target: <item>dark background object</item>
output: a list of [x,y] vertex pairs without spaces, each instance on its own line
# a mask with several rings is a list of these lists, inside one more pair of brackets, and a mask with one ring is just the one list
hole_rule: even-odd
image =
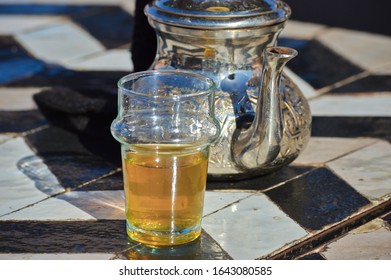
[[134,66],[134,72],[138,72],[140,71],[147,70],[152,63],[155,57],[156,51],[156,46],[157,42],[155,32],[153,28],[149,26],[148,20],[144,12],[144,8],[146,4],[150,2],[150,0],[136,0],[135,12],[134,19],[134,27],[132,44],[131,48],[132,58]]

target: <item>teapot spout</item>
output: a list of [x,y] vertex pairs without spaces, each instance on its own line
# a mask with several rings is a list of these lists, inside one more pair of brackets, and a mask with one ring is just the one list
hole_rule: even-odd
[[276,159],[280,152],[284,126],[284,122],[281,107],[282,98],[280,88],[281,74],[286,63],[297,55],[297,51],[293,49],[284,47],[269,47],[264,50],[263,66],[260,89],[258,96],[258,102],[254,119],[250,127],[240,131],[234,136],[232,146],[232,156],[237,165],[243,169],[253,169],[268,165]]

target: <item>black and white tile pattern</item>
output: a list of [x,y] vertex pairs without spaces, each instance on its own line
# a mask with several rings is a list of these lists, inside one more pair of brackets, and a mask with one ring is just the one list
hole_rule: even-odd
[[124,199],[118,145],[111,137],[106,123],[100,136],[88,135],[48,118],[34,102],[34,94],[48,88],[62,86],[92,95],[97,91],[115,95],[117,79],[133,70],[129,49],[132,37],[133,1],[110,0],[24,1],[0,1],[0,259],[291,259],[391,259],[391,144],[391,37],[307,23],[290,21],[280,37],[279,44],[294,47],[300,55],[289,63],[290,73],[309,99],[313,117],[313,135],[307,148],[296,161],[272,174],[244,181],[230,182],[207,182],[202,236],[196,242],[170,250],[154,250],[127,241],[124,220]]

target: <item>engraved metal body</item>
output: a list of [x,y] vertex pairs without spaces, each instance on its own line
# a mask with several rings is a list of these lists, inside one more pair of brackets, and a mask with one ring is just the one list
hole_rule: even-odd
[[[210,179],[240,179],[270,173],[292,162],[305,147],[310,137],[311,123],[311,114],[307,101],[298,87],[281,71],[287,61],[297,54],[293,49],[273,47],[277,44],[277,38],[290,14],[290,8],[281,1],[237,1],[218,1],[219,6],[214,6],[216,1],[202,1],[204,6],[181,3],[193,1],[162,1],[154,2],[145,9],[151,25],[156,31],[158,42],[157,56],[151,68],[156,69],[178,69],[194,71],[206,75],[216,82],[215,107],[215,114],[222,128],[220,136],[211,146],[208,173]],[[248,2],[246,7],[238,6],[240,2]],[[239,10],[232,11],[232,6]]]

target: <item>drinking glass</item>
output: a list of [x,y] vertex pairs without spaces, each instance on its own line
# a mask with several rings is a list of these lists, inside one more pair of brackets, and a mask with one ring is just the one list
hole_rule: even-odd
[[169,246],[187,243],[197,239],[201,232],[201,223],[208,166],[209,146],[216,139],[220,132],[220,127],[214,116],[214,82],[210,78],[193,72],[173,70],[152,70],[130,74],[118,81],[118,114],[111,127],[112,134],[121,144],[125,198],[127,233],[132,240],[151,246]]

